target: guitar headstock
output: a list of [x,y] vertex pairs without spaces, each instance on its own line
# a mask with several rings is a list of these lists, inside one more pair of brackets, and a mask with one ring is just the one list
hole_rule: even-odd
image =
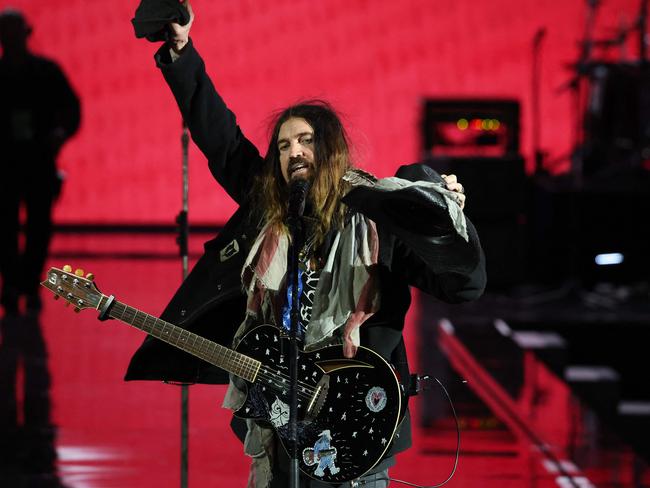
[[72,266],[66,265],[62,269],[51,267],[47,273],[47,279],[40,283],[54,293],[56,299],[62,297],[70,304],[74,305],[76,313],[82,309],[98,307],[104,295],[99,291],[93,282],[94,276],[89,273],[84,277],[84,270],[78,269],[72,273]]

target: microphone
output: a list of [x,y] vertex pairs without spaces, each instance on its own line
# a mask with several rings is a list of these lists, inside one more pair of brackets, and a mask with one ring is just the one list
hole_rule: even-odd
[[288,212],[289,218],[295,218],[300,217],[303,215],[305,208],[306,197],[311,185],[310,181],[301,178],[297,178],[290,181]]

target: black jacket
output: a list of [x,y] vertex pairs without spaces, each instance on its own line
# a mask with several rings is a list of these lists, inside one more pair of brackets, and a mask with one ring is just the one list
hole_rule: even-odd
[[[27,53],[20,62],[7,61],[6,57],[0,58],[0,146],[2,153],[0,168],[5,184],[14,186],[21,181],[28,181],[32,185],[34,172],[38,172],[41,179],[53,184],[56,179],[55,159],[62,144],[78,130],[80,123],[80,101],[60,67],[53,60]],[[0,180],[0,187],[4,188]]]
[[[161,318],[224,345],[229,345],[245,314],[245,298],[240,280],[240,272],[251,245],[260,230],[251,218],[248,196],[253,175],[260,169],[264,161],[252,143],[244,137],[232,114],[215,90],[206,73],[203,61],[190,42],[179,59],[171,64],[165,45],[156,55],[156,61],[172,91],[195,142],[208,159],[211,173],[240,206],[217,237],[205,244],[205,252],[164,311]],[[452,231],[446,214],[438,208],[427,213],[428,202],[425,195],[416,205],[408,201],[410,216],[423,211],[432,225],[422,225],[422,219],[409,223],[400,212],[390,211],[400,207],[398,201],[383,212],[367,208],[368,192],[352,190],[344,200],[352,209],[368,213],[377,223],[379,238],[379,269],[381,309],[361,327],[361,342],[392,362],[402,378],[408,378],[409,372],[402,334],[404,318],[411,301],[409,286],[414,286],[446,302],[455,303],[476,299],[482,294],[486,280],[483,254],[474,228],[468,220],[469,243]],[[151,337],[147,337],[132,359],[125,380],[162,380],[178,382],[228,383],[227,373]],[[441,177],[424,165],[402,166],[396,175],[404,179],[436,181]],[[404,424],[400,441],[395,443],[393,453],[410,446],[410,431]]]

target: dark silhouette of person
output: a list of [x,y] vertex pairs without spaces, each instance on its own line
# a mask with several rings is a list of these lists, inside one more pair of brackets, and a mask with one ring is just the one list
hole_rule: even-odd
[[[56,157],[65,141],[77,131],[80,123],[80,103],[62,71],[55,62],[30,52],[27,43],[32,29],[21,12],[7,8],[0,13],[0,43],[2,50],[0,61],[0,226],[2,230],[0,240],[0,272],[2,279],[1,301],[7,315],[18,314],[19,298],[26,295],[27,310],[40,311],[39,282],[47,255],[52,229],[52,206],[60,191],[61,184],[56,165]],[[21,204],[24,205],[26,216],[24,245],[21,253],[19,242],[19,212]]]

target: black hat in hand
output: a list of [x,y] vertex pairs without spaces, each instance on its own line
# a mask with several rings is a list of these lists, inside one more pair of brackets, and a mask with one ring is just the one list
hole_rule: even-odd
[[164,41],[168,40],[168,29],[165,27],[170,23],[177,23],[181,25],[187,24],[190,19],[189,13],[185,6],[176,0],[141,0],[134,17],[131,21],[134,27],[136,37],[140,39],[144,37],[151,42]]

